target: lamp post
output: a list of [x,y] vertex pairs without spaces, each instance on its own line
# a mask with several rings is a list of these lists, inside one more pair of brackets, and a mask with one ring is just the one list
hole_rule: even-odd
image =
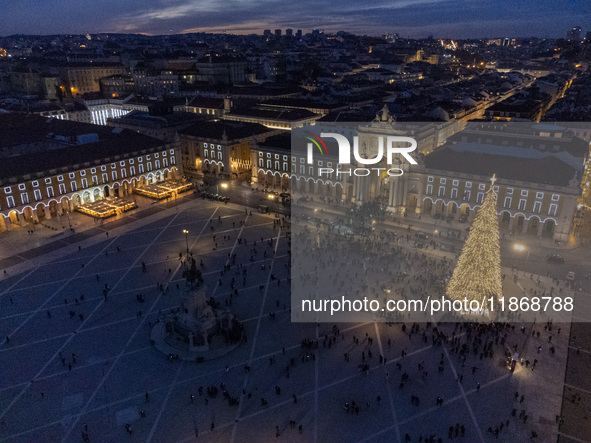
[[516,251],[522,252],[526,250],[527,250],[526,261],[527,263],[529,259],[530,250],[528,249],[526,249],[525,245],[517,243],[516,242],[513,246],[513,249]]
[[189,231],[185,229],[186,230],[183,230],[184,235],[185,233],[186,241],[186,250],[187,254],[189,253],[188,236]]

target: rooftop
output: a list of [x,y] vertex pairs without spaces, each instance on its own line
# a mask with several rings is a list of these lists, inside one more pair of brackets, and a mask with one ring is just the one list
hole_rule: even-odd
[[32,115],[14,114],[0,114],[0,125],[3,129],[0,133],[0,179],[5,179],[103,159],[113,156],[129,154],[137,151],[159,147],[164,144],[160,140],[129,130],[69,121]]
[[272,131],[268,128],[259,124],[230,121],[200,121],[180,131],[178,135],[184,135],[207,139],[221,140],[225,134],[228,140],[237,140],[269,132]]

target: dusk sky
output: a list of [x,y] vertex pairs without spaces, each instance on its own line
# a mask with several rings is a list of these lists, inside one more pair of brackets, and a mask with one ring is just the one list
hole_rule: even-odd
[[0,20],[0,35],[22,34],[109,33],[119,32],[130,33],[162,34],[196,32],[261,33],[263,29],[287,28],[302,29],[305,33],[315,28],[331,31],[343,30],[359,34],[378,35],[388,32],[396,32],[405,37],[423,37],[429,35],[456,38],[512,36],[564,37],[568,28],[581,25],[584,33],[591,29],[591,0],[424,0],[326,1],[304,0],[293,1],[275,0],[21,0],[4,0]]

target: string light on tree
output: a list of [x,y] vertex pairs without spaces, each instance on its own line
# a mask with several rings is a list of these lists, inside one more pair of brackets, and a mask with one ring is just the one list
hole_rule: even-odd
[[484,202],[478,211],[460,255],[452,276],[446,288],[446,296],[453,300],[476,300],[480,302],[484,298],[494,297],[497,301],[502,295],[502,280],[501,273],[498,217],[496,212],[497,200],[497,194],[494,190],[494,184],[496,180],[496,175],[492,176],[490,189],[486,192]]

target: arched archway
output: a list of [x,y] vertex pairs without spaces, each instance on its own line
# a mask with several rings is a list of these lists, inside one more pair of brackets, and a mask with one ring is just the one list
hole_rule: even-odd
[[553,237],[556,226],[556,222],[552,219],[547,219],[544,224],[543,232],[542,236],[551,238]]
[[103,190],[103,194],[105,198],[110,196],[110,190],[108,186],[106,186],[108,185],[104,186]]

